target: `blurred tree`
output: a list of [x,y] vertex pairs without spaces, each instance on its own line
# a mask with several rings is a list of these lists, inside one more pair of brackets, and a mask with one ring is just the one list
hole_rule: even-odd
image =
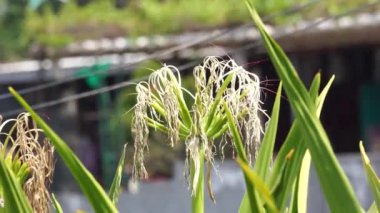
[[29,3],[28,4],[30,8],[35,10],[36,9],[40,7],[46,0],[29,0]]
[[3,14],[1,18],[1,22],[0,35],[1,38],[0,43],[0,49],[3,51],[0,51],[0,59],[8,58],[12,58],[16,55],[20,54],[21,51],[23,51],[26,44],[27,43],[22,33],[23,29],[23,22],[25,18],[27,5],[27,0],[0,0],[3,6]]
[[52,9],[54,13],[58,13],[61,10],[63,2],[60,0],[49,0],[47,1],[50,5],[50,6]]
[[125,8],[127,5],[127,0],[115,0],[115,7],[119,9]]
[[[186,31],[229,26],[251,20],[243,2],[237,5],[236,0],[219,0],[207,1],[206,5],[204,0],[188,0],[184,1],[174,0],[0,0],[0,45],[1,51],[0,60],[7,60],[25,57],[29,51],[31,42],[38,49],[49,49],[49,52],[54,52],[74,41],[90,38],[94,39],[108,37],[128,36],[132,37],[141,35],[175,33]],[[294,15],[279,16],[270,23],[277,24],[293,23],[302,19],[314,19],[319,17],[333,14],[355,8],[364,3],[373,0],[324,0],[307,9]],[[252,0],[257,2],[257,8],[262,15],[272,15],[291,7],[307,2],[312,0]],[[371,11],[379,10],[380,6],[372,6]],[[55,54],[47,55],[49,58]]]
[[50,7],[52,11],[56,14],[59,13],[62,8],[63,4],[63,0],[29,0],[30,2],[34,2],[36,3],[31,3],[29,4],[31,9],[37,10],[39,14],[43,14],[45,10],[46,7]]
[[80,6],[85,6],[91,2],[91,0],[76,0],[77,5]]

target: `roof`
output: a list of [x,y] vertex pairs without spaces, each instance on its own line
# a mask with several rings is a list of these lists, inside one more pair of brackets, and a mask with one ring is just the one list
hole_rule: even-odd
[[[255,28],[248,23],[239,27],[186,33],[174,35],[165,35],[143,36],[136,39],[120,38],[113,39],[87,40],[71,44],[58,53],[58,59],[54,60],[47,59],[41,60],[32,60],[0,64],[0,82],[31,81],[41,81],[41,75],[32,73],[39,73],[44,70],[53,70],[43,76],[47,79],[56,79],[72,75],[73,71],[81,67],[90,66],[100,61],[106,61],[116,66],[123,66],[153,58],[160,60],[170,59],[175,53],[176,57],[189,59],[200,58],[209,55],[222,55],[241,47],[259,47],[259,34]],[[332,48],[345,47],[355,45],[380,45],[380,12],[363,13],[356,16],[331,19],[324,18],[311,21],[299,22],[293,25],[275,27],[267,26],[268,30],[280,43],[285,50],[293,52],[308,51],[315,51]],[[26,77],[26,73],[31,76]]]

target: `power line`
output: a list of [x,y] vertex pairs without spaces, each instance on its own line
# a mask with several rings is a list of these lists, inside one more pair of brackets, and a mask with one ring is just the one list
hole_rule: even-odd
[[[44,102],[37,104],[32,105],[31,107],[35,110],[37,110],[61,104],[67,102],[81,99],[97,95],[105,92],[109,92],[115,90],[134,85],[139,82],[145,80],[147,80],[149,76],[143,76],[143,77],[130,80],[111,85],[112,86],[105,86],[98,89],[96,89],[89,91],[65,97],[51,101]],[[23,108],[19,108],[19,109],[14,110],[3,113],[3,117],[8,117],[17,114],[25,110]],[[197,60],[189,63],[177,67],[180,71],[184,70],[198,64]]]
[[[251,23],[248,23],[232,29],[225,29],[208,36],[201,38],[185,44],[181,44],[168,49],[163,50],[155,52],[135,62],[120,66],[116,66],[110,69],[107,74],[120,73],[121,70],[126,74],[133,72],[130,69],[142,62],[154,59],[161,56],[169,55],[180,50],[195,46],[199,44],[209,42],[224,35],[229,34],[234,32],[245,28],[252,25]],[[96,71],[86,75],[70,77],[66,79],[59,80],[52,82],[41,84],[27,88],[19,90],[19,94],[23,95],[46,89],[67,83],[87,78],[88,77],[105,73],[100,71]],[[321,0],[312,0],[307,3],[294,7],[285,10],[276,14],[270,15],[263,18],[265,22],[272,20],[280,16],[291,14],[305,9],[317,3],[321,2]],[[6,99],[12,97],[12,95],[8,93],[0,94],[0,100]]]
[[[93,90],[73,95],[62,98],[55,100],[32,105],[32,109],[38,110],[44,108],[53,106],[67,102],[81,99],[96,95],[102,93],[111,91],[123,88],[128,86],[135,85],[138,81],[147,80],[148,76],[143,77],[123,82]],[[360,11],[366,8],[374,5],[380,2],[380,1],[376,1],[368,4],[363,5],[351,10],[332,16],[327,17],[316,22],[314,22],[300,30],[295,32],[289,33],[285,33],[281,35],[275,37],[278,39],[282,37],[287,36],[306,31],[315,27],[324,22],[332,19],[336,19],[340,17],[349,15]],[[258,41],[246,46],[229,51],[226,55],[240,52],[257,47],[263,44]],[[190,68],[199,63],[197,61],[193,61],[177,67],[181,71]],[[18,109],[6,112],[2,115],[5,117],[17,114],[23,111],[23,108]]]
[[[331,20],[335,20],[340,18],[346,16],[359,12],[368,8],[370,8],[380,3],[380,0],[378,0],[365,4],[363,4],[353,9],[345,11],[335,15],[331,16],[327,16],[320,19],[294,32],[285,32],[274,37],[275,39],[279,39],[283,37],[295,35],[306,31],[318,26],[319,25],[327,21]],[[258,42],[254,42],[252,43],[237,49],[234,49],[238,52],[246,51],[247,50],[258,47],[262,44],[261,43],[260,41]]]

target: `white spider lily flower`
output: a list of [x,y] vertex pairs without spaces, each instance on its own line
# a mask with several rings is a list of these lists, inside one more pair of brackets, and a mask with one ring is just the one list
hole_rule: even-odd
[[134,138],[134,146],[135,150],[134,154],[133,173],[134,178],[147,178],[148,176],[147,172],[144,165],[144,153],[148,148],[148,138],[149,130],[147,122],[145,118],[147,116],[148,108],[150,101],[150,92],[146,84],[144,82],[137,84],[136,88],[137,94],[137,103],[135,106],[135,111],[134,116],[132,122],[132,134]]
[[[179,104],[178,95],[181,94],[181,87],[179,71],[173,66],[165,66],[160,69],[156,71],[151,74],[149,80],[149,84],[152,89],[158,97],[159,101],[162,105],[165,111],[164,119],[166,120],[168,127],[168,132],[172,148],[179,139],[179,127],[180,123],[179,116]],[[173,74],[178,73],[178,78]]]
[[260,84],[258,76],[249,72],[242,67],[237,65],[234,60],[222,60],[216,57],[207,57],[204,61],[202,65],[197,66],[194,70],[194,74],[196,81],[197,94],[200,98],[200,102],[202,105],[202,114],[204,118],[209,112],[214,115],[219,113],[223,114],[223,108],[221,104],[216,108],[216,112],[211,112],[215,99],[216,94],[220,91],[223,84],[229,75],[231,79],[229,85],[221,94],[221,99],[228,104],[230,110],[240,131],[243,133],[245,143],[246,153],[251,163],[252,157],[256,156],[260,143],[260,136],[262,132],[261,123],[259,115],[259,112],[262,111],[260,107]]
[[134,171],[134,177],[146,178],[147,174],[143,162],[143,155],[147,149],[148,125],[167,134],[169,138],[171,147],[175,145],[177,141],[181,140],[185,142],[187,158],[185,168],[186,178],[190,178],[191,191],[194,196],[203,173],[204,161],[208,162],[208,167],[212,167],[216,150],[215,139],[220,137],[225,138],[219,143],[226,144],[230,135],[224,106],[227,106],[232,115],[244,141],[246,154],[250,161],[254,159],[259,147],[262,130],[259,116],[260,108],[260,84],[258,76],[237,65],[233,60],[225,60],[215,57],[206,57],[201,65],[195,67],[193,71],[195,82],[196,93],[190,96],[195,99],[190,111],[185,103],[183,91],[189,92],[182,87],[179,71],[174,66],[165,66],[151,74],[148,82],[139,83],[136,88],[137,92],[137,103],[135,107],[135,115],[133,121],[132,130],[135,142]]

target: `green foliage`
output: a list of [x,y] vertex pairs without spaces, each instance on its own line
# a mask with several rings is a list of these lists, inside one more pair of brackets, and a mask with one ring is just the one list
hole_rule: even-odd
[[19,0],[15,1],[11,0],[0,0],[0,6],[3,10],[3,14],[0,13],[0,49],[3,51],[0,51],[0,59],[10,59],[17,58],[27,47],[28,38],[25,34],[20,32],[24,32],[24,21],[26,16],[27,4],[27,0]]
[[270,169],[271,158],[274,150],[274,146],[275,142],[278,123],[279,117],[281,94],[282,83],[280,83],[280,85],[276,95],[276,97],[273,108],[272,107],[272,112],[268,126],[263,139],[262,142],[261,147],[255,162],[254,170],[263,180],[267,180],[269,175]]
[[[237,162],[240,166],[242,168],[243,172],[246,177],[246,181],[251,183],[246,187],[254,186],[258,196],[257,197],[256,199],[260,199],[263,201],[262,205],[266,205],[268,208],[268,212],[279,212],[279,211],[275,203],[273,196],[270,191],[270,188],[266,185],[264,181],[256,172],[252,171],[249,165],[238,158],[237,157]],[[250,200],[250,204],[251,206],[255,205],[256,201],[251,199]],[[262,207],[259,207],[259,211],[262,212]],[[248,196],[250,196],[249,193]]]
[[[241,137],[231,113],[226,104],[225,103],[226,118],[227,116],[228,125],[231,132],[233,142],[235,145],[239,159],[245,164],[249,164],[244,150],[244,146]],[[250,178],[249,173],[244,172],[244,176],[246,184],[247,196],[249,203],[248,202],[249,207],[243,208],[248,210],[251,212],[262,212],[262,210],[259,203],[259,199],[257,199],[257,196],[253,187],[254,187],[255,183],[249,180],[253,178]]]
[[[211,163],[213,140],[227,132],[230,137],[237,154],[237,162],[243,171],[247,192],[243,199],[239,212],[307,212],[307,199],[310,164],[314,164],[322,189],[331,212],[363,212],[358,200],[332,149],[329,139],[319,119],[323,103],[334,79],[333,76],[320,93],[320,74],[316,75],[308,91],[300,79],[293,66],[281,48],[267,32],[256,10],[247,0],[247,7],[259,31],[272,62],[282,82],[278,89],[270,120],[253,168],[249,164],[250,159],[246,139],[241,135],[245,133],[238,123],[242,117],[249,115],[247,105],[242,109],[233,105],[247,97],[252,85],[238,84],[239,91],[229,85],[232,83],[248,81],[242,69],[231,62],[220,62],[211,57],[195,72],[196,82],[196,89],[191,111],[185,99],[179,76],[175,76],[172,71],[173,67],[166,66],[154,73],[148,84],[138,84],[138,100],[134,119],[135,137],[140,135],[141,141],[136,141],[135,148],[146,149],[146,137],[141,137],[142,127],[150,126],[169,135],[173,146],[176,135],[178,140],[185,140],[190,164],[190,181],[193,189],[192,208],[194,213],[204,213],[204,162]],[[29,112],[34,120],[50,139],[79,184],[96,212],[117,212],[115,205],[118,197],[125,153],[124,149],[108,196],[65,143],[36,113],[17,92],[10,88],[11,92],[19,103]],[[0,161],[0,182],[6,204],[2,211],[32,212],[31,208],[15,174],[25,177],[26,169],[16,160],[6,159],[3,152]],[[272,159],[279,117],[282,85],[295,116],[295,120],[276,158]],[[380,207],[380,182],[370,163],[362,144],[360,146],[364,168],[375,201],[367,212],[377,212]],[[231,70],[223,70],[221,75],[211,71],[207,81],[205,70],[221,65],[225,67],[230,66]],[[53,203],[58,212],[62,212],[60,205],[53,195]],[[206,95],[215,91],[215,85],[218,85],[215,97]],[[265,4],[269,5],[275,1],[269,1]],[[207,67],[209,61],[213,66]],[[148,115],[147,106],[151,110]],[[140,161],[142,156],[136,155]]]
[[370,163],[370,161],[367,155],[363,146],[362,142],[360,142],[360,149],[362,157],[364,168],[366,172],[367,176],[367,177],[371,191],[376,203],[377,209],[380,209],[380,183],[379,179],[376,174]]
[[[292,212],[306,212],[307,181],[309,173],[310,161],[312,160],[315,166],[322,187],[331,212],[363,212],[349,182],[337,160],[333,152],[328,138],[318,118],[323,101],[332,82],[332,79],[318,97],[315,95],[319,87],[319,76],[317,76],[313,82],[311,92],[308,93],[289,60],[282,50],[266,31],[262,22],[256,11],[251,4],[246,1],[248,8],[259,31],[272,62],[284,85],[285,90],[292,108],[296,116],[296,119],[285,142],[280,151],[275,161],[271,176],[268,185],[272,187],[271,194],[274,198],[275,204],[282,212],[288,209]],[[379,180],[369,165],[369,161],[362,147],[362,153],[372,190],[376,200],[378,190]],[[246,197],[243,201],[240,212],[248,212]],[[262,206],[269,211],[274,211],[272,206]],[[287,204],[290,198],[290,205],[287,209]],[[272,158],[269,154],[268,159]],[[242,169],[247,173],[246,169]],[[255,173],[256,169],[252,172]]]
[[56,212],[57,213],[63,213],[63,212],[62,208],[60,204],[56,198],[54,194],[52,194],[52,200],[54,208]]
[[3,158],[0,158],[0,182],[2,190],[3,196],[2,198],[4,203],[4,208],[0,207],[0,213],[11,212],[22,212],[29,213],[33,212],[32,208],[19,182],[16,178],[14,174],[6,164]]
[[311,97],[307,93],[305,88],[298,76],[292,65],[279,46],[267,33],[256,11],[249,5],[250,11],[263,39],[269,55],[281,79],[284,83],[284,87],[289,99],[292,109],[301,123],[305,132],[306,141],[314,162],[320,182],[330,208],[331,212],[360,212],[361,210],[359,203],[353,192],[352,187],[349,183],[333,152],[328,138],[320,122],[317,118],[315,112],[315,107],[312,103]]
[[126,145],[125,145],[121,156],[119,162],[117,166],[117,170],[116,170],[114,178],[109,191],[109,196],[112,202],[116,205],[117,205],[118,198],[121,192],[121,183],[123,172],[124,162],[126,149]]
[[[275,139],[277,130],[277,126],[279,117],[279,113],[281,93],[281,84],[280,84],[272,111],[271,119],[269,123],[268,127],[263,139],[260,150],[256,159],[255,166],[255,173],[250,175],[256,176],[255,175],[259,178],[263,180],[267,180],[266,176],[268,175],[271,160],[274,147]],[[247,194],[245,194],[241,205],[239,211],[240,213],[247,212],[253,212],[251,206],[257,205],[251,200],[253,199],[248,200]],[[247,187],[254,184],[252,178],[248,184],[247,181],[250,180],[246,178],[246,183]],[[271,204],[272,210],[277,210],[276,204]],[[244,173],[248,178],[248,172],[244,169]],[[242,163],[239,163],[242,168],[244,168],[244,164],[243,166]],[[253,193],[247,188],[248,193]],[[273,199],[271,195],[271,200]]]
[[373,202],[368,211],[366,212],[369,213],[378,213],[378,208],[377,210],[376,202]]
[[[188,0],[184,1],[170,0],[161,1],[155,0],[130,0],[124,8],[116,8],[113,1],[90,1],[86,6],[80,6],[74,1],[68,1],[62,2],[58,0],[43,1],[39,0],[23,0],[0,0],[0,35],[1,39],[0,44],[1,50],[0,59],[17,59],[25,56],[31,43],[38,44],[44,49],[56,51],[74,41],[91,38],[92,39],[107,37],[124,36],[134,37],[140,35],[163,34],[233,25],[249,21],[249,15],[242,4],[237,4],[235,0],[218,0],[208,1],[206,5],[203,0]],[[279,16],[270,21],[276,24],[281,24],[299,21],[303,19],[313,19],[323,16],[334,14],[357,7],[365,1],[362,0],[340,0],[336,1],[321,1],[306,10],[293,15]],[[255,0],[258,6],[257,10],[266,16],[280,13],[287,9],[314,0],[269,0],[261,1]],[[372,0],[364,0],[368,3]],[[101,30],[98,26],[102,26]]]

